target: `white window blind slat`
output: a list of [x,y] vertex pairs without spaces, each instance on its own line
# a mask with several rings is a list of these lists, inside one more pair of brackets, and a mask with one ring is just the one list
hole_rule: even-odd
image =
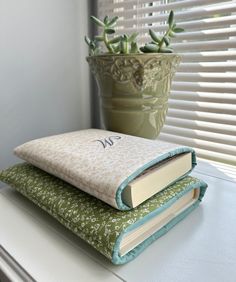
[[[155,5],[156,4],[159,6],[157,6],[159,11],[163,11],[171,9],[177,9],[182,8],[191,7],[195,5],[197,6],[204,5],[212,3],[212,1],[210,0],[188,0],[178,1],[170,3],[162,3],[162,5],[160,5],[160,1],[156,1],[144,0],[137,2],[136,0],[134,1],[121,1],[113,2],[109,0],[105,0],[101,2],[100,3],[100,9],[104,9],[125,8],[127,14],[129,15],[129,13],[133,13],[134,10],[131,8],[135,5],[143,4],[147,4],[151,3]],[[143,11],[147,13],[152,12],[152,8],[144,6],[143,7],[139,7],[139,12]],[[216,0],[215,3],[219,2],[223,2],[220,0]],[[122,13],[118,16],[122,16],[123,14]],[[114,13],[118,13],[115,10]]]
[[165,141],[179,144],[194,147],[197,153],[197,156],[200,157],[210,159],[215,161],[224,162],[231,164],[234,164],[235,160],[235,154],[232,155],[232,153],[230,150],[224,151],[224,149],[222,153],[222,149],[223,147],[221,144],[216,147],[213,142],[204,141],[196,139],[188,138],[169,134],[161,133],[160,135],[160,139]]
[[225,93],[223,95],[220,93],[205,92],[201,92],[179,91],[174,91],[172,90],[170,94],[170,98],[176,100],[186,100],[190,101],[207,102],[223,103],[232,104],[236,104],[235,98],[235,94],[231,94]]
[[188,51],[186,52],[193,51],[199,51],[199,52],[207,50],[223,50],[231,48],[236,48],[236,39],[232,39],[232,40],[227,39],[225,40],[218,40],[206,41],[198,42],[200,41],[195,42],[191,42],[185,43],[187,42],[172,44],[173,48],[176,48],[174,49],[178,52]]
[[184,101],[180,100],[169,99],[169,104],[171,108],[176,109],[190,110],[195,111],[199,111],[217,113],[222,113],[227,112],[227,114],[234,115],[236,115],[236,105],[228,104],[224,103],[204,102]]
[[[166,133],[166,129],[165,128],[164,131],[160,133],[161,140],[165,138],[165,140],[171,141],[174,143],[181,144],[185,144],[189,146],[207,150],[224,154],[228,155],[235,156],[236,153],[235,146],[230,146],[230,145],[213,142],[208,140],[208,141],[198,138],[194,138],[191,136],[187,136],[181,133],[179,136],[178,134]],[[195,137],[197,137],[196,134]]]
[[182,61],[173,80],[169,103],[169,108],[165,124],[159,137],[159,139],[194,147],[200,157],[236,165],[236,1],[200,0],[161,0],[157,1],[143,0],[98,0],[98,16],[102,19],[105,15],[114,16],[118,15],[120,18],[117,24],[117,34],[140,32],[139,43],[142,44],[150,41],[147,31],[151,28],[162,34],[167,28],[166,20],[169,12],[172,8],[175,13],[175,18],[179,26],[184,28],[185,32],[179,34],[173,39],[172,46],[182,57]]
[[[218,144],[219,143],[225,145],[225,144],[233,146],[233,148],[230,147],[231,152],[234,151],[236,156],[236,140],[234,136],[230,135],[227,136],[227,139],[225,139],[225,134],[218,133],[206,131],[196,130],[198,129],[193,130],[176,126],[172,126],[167,124],[163,130],[162,131],[163,133],[167,133],[177,135],[184,136],[189,138],[205,140],[206,141],[210,141]],[[223,149],[221,145],[222,150],[224,150],[224,147]]]
[[179,127],[181,128],[198,129],[202,131],[206,131],[228,135],[235,136],[236,134],[236,128],[232,125],[221,124],[203,121],[187,120],[188,119],[175,118],[168,116],[166,119],[166,124],[169,125]]
[[[226,16],[209,18],[199,19],[198,20],[184,21],[178,20],[179,26],[187,30],[191,30],[195,29],[199,30],[204,29],[217,28],[223,26],[228,26],[234,24],[235,24],[236,19],[236,15],[231,15],[233,16]],[[121,34],[125,32],[132,32],[134,31],[134,27],[128,27],[120,25],[118,30],[117,31],[118,35],[119,33]],[[155,22],[155,24],[153,27],[153,29],[159,32],[162,32],[166,30],[167,26],[166,24],[160,24]],[[139,32],[148,32],[149,27],[151,26],[145,25],[139,28],[139,24],[138,26],[135,26],[135,30]],[[109,14],[114,12],[108,11],[108,15]]]
[[223,83],[225,84],[214,82],[178,82],[174,81],[172,84],[172,89],[175,90],[181,91],[183,88],[183,86],[185,90],[193,91],[197,92],[198,91],[203,91],[203,90],[211,92],[228,93],[236,93],[236,84],[234,83]]
[[197,111],[186,110],[176,109],[170,107],[168,111],[168,116],[173,117],[182,118],[188,120],[201,121],[205,121],[209,122],[216,123],[231,125],[236,126],[236,116],[233,116],[226,114],[211,113],[207,112]]
[[182,62],[196,62],[215,61],[213,62],[231,60],[235,61],[236,57],[236,51],[213,51],[209,52],[205,51],[207,52],[199,52],[185,53],[181,54],[182,58]]
[[206,159],[209,159],[213,161],[221,162],[230,164],[234,164],[235,162],[235,156],[224,154],[223,154],[216,152],[212,152],[208,150],[200,149],[196,148],[196,152],[198,157]]
[[[180,72],[179,72],[175,75],[174,80],[175,81],[179,81],[198,82],[204,82],[202,81],[211,82],[231,82],[235,83],[236,81],[236,74],[228,72],[228,73],[224,72],[220,73],[202,72],[194,73]],[[221,95],[220,95],[223,99],[225,97]],[[188,99],[188,97],[185,97],[185,99]]]
[[234,71],[236,67],[236,62],[234,61],[231,61],[227,62],[227,64],[224,62],[208,62],[190,63],[186,62],[182,63],[178,69],[179,72],[215,72],[224,71],[226,72],[230,71]]
[[[175,18],[178,22],[181,18],[182,19],[186,20],[187,19],[199,18],[213,16],[219,13],[221,14],[232,13],[236,12],[236,5],[235,1],[233,1],[222,5],[222,4],[214,6],[215,5],[210,5],[205,7],[195,8],[189,9],[189,11],[177,12],[175,14]],[[165,21],[166,19],[167,14],[165,13],[160,14],[157,16],[150,16],[148,17],[145,15],[137,13],[133,13],[138,17],[134,18],[130,18],[130,17],[119,21],[120,26],[121,25],[128,26],[132,24],[151,24],[156,22]],[[158,12],[159,12],[156,6],[153,6],[153,12],[154,14]]]

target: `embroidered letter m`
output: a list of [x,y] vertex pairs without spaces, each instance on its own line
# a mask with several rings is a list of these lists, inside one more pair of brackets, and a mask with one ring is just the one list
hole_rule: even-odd
[[104,149],[108,146],[113,146],[116,139],[117,140],[121,139],[121,137],[119,136],[110,136],[110,137],[100,140],[96,140],[96,141],[101,143]]

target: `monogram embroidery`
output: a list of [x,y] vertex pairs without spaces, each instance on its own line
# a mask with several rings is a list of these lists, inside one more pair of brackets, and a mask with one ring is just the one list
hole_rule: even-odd
[[122,138],[119,136],[110,136],[110,137],[100,140],[101,139],[97,140],[94,140],[101,143],[104,149],[108,146],[113,146],[114,144],[114,140],[118,140]]

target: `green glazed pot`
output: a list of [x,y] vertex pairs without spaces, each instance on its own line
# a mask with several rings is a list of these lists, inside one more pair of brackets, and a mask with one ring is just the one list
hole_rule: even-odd
[[106,129],[127,134],[153,139],[157,137],[164,124],[166,115],[168,108],[168,99],[170,91],[172,79],[175,73],[176,69],[180,62],[180,56],[175,54],[147,53],[149,54],[139,54],[119,55],[109,54],[86,57],[91,69],[95,76],[100,92],[103,121]]

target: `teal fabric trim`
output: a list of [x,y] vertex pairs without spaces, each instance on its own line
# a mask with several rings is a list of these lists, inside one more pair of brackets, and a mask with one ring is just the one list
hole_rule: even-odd
[[[173,227],[184,218],[199,205],[205,193],[207,188],[207,184],[199,179],[199,183],[194,183],[186,188],[187,189],[180,193],[158,209],[150,213],[137,222],[130,226],[119,235],[115,244],[112,257],[112,263],[117,265],[124,264],[132,260],[138,256],[144,249],[148,247],[151,243],[165,234]],[[159,230],[136,247],[128,253],[122,257],[119,255],[120,243],[124,234],[131,231],[136,228],[140,226],[162,212],[173,204],[177,200],[185,194],[194,189],[199,188],[200,185],[200,192],[198,200],[193,204],[181,213],[176,217],[174,218]]]
[[181,177],[180,177],[168,185],[169,186],[176,182],[177,181],[183,178],[190,173],[197,164],[196,159],[196,154],[194,150],[192,148],[188,147],[180,147],[178,148],[160,156],[147,163],[143,166],[141,167],[128,177],[124,180],[118,188],[116,194],[116,202],[119,210],[128,210],[132,209],[132,208],[126,205],[122,200],[122,193],[126,186],[135,178],[142,173],[147,169],[155,165],[168,158],[178,155],[178,154],[191,152],[192,154],[192,166],[191,170]]

